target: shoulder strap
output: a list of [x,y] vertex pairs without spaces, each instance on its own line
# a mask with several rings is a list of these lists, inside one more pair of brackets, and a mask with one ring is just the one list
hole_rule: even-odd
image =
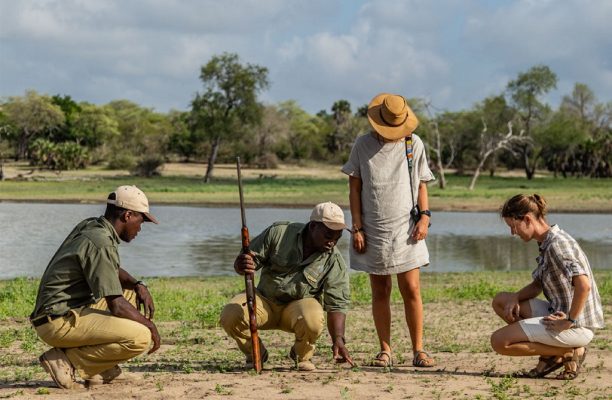
[[408,164],[409,171],[413,170],[412,169],[413,152],[412,145],[412,137],[411,135],[405,138],[405,148],[406,156]]
[[410,185],[410,191],[412,202],[413,208],[416,204],[414,198],[413,190],[412,169],[413,154],[412,141],[412,135],[405,138],[405,150],[408,168]]

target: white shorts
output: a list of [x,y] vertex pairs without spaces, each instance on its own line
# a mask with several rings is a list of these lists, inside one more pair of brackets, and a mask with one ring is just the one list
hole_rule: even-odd
[[519,321],[520,326],[527,336],[530,342],[536,342],[558,347],[574,348],[586,346],[592,339],[594,335],[590,329],[582,327],[568,329],[561,332],[556,332],[546,329],[546,327],[542,322],[542,318],[552,313],[549,302],[538,299],[530,299],[529,304],[531,308],[533,317]]

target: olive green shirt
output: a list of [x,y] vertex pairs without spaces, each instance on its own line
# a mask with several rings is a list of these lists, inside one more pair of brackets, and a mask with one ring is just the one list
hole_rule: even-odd
[[302,223],[277,222],[271,226],[251,241],[249,248],[255,255],[256,270],[262,269],[258,286],[258,290],[261,295],[277,304],[287,304],[293,301],[305,298],[315,298],[322,302],[325,311],[336,311],[347,313],[350,302],[350,290],[348,270],[343,258],[335,246],[330,252],[315,252],[303,261],[303,235],[307,234],[307,225]]
[[85,219],[77,225],[64,241],[48,265],[41,279],[34,311],[32,317],[43,315],[63,315],[71,309],[89,305],[106,296],[122,295],[123,291],[118,275],[118,271],[120,264],[118,250],[119,238],[114,228],[105,217]]

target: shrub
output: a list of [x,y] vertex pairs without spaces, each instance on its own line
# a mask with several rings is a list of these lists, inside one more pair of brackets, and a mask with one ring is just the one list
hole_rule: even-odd
[[134,156],[126,152],[113,153],[109,161],[108,169],[115,169],[132,170],[136,165],[136,160]]
[[158,170],[164,163],[164,159],[159,155],[150,154],[152,155],[146,155],[138,161],[136,165],[131,171],[132,174],[138,176],[150,177],[155,176],[160,174]]

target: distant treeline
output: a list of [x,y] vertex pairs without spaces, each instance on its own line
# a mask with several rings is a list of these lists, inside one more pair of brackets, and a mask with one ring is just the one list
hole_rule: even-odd
[[[103,164],[112,169],[128,169],[139,175],[151,176],[165,161],[207,161],[206,181],[210,180],[215,162],[233,162],[235,155],[240,155],[245,162],[260,167],[273,167],[279,162],[300,162],[308,159],[340,164],[346,160],[356,136],[369,130],[366,114],[367,105],[352,106],[348,101],[341,99],[312,116],[292,100],[276,104],[262,104],[257,96],[269,86],[266,67],[241,63],[237,55],[224,53],[211,59],[201,70],[202,90],[192,99],[190,109],[160,113],[126,100],[118,100],[102,105],[76,101],[68,95],[47,96],[30,90],[22,96],[4,98],[0,103],[0,159],[29,160],[33,166],[58,170],[82,168],[92,164]],[[588,85],[576,83],[572,92],[566,95],[556,110],[541,100],[545,94],[556,87],[557,77],[548,67],[540,65],[520,74],[508,84],[505,92],[485,99],[464,111],[443,111],[422,99],[410,98],[410,93],[403,93],[421,121],[417,132],[426,143],[433,170],[443,174],[444,169],[453,168],[459,172],[484,171],[494,174],[497,169],[523,169],[530,180],[537,168],[547,168],[557,176],[610,177],[612,145],[612,102],[600,103]]]

